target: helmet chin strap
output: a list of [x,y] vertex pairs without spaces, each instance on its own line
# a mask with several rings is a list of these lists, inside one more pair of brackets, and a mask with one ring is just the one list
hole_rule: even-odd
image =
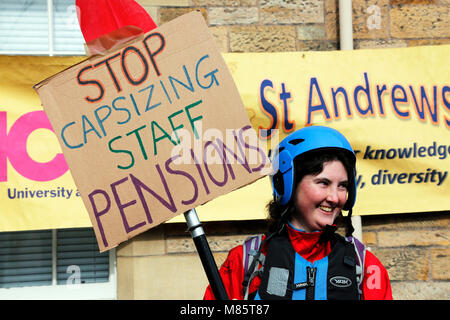
[[280,216],[280,218],[278,221],[278,226],[277,224],[276,229],[274,233],[275,234],[280,234],[282,231],[284,227],[287,222],[287,218],[286,218],[288,210],[290,209],[289,202],[285,207],[283,211]]
[[344,217],[346,224],[346,237],[348,237],[352,236],[353,232],[354,232],[354,228],[352,224],[351,218],[352,214],[352,209],[349,209],[348,214],[346,217]]

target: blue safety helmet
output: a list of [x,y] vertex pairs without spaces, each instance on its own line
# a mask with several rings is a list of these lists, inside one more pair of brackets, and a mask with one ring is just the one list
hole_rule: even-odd
[[[303,128],[292,133],[283,139],[278,146],[273,157],[274,174],[271,177],[274,199],[280,202],[281,205],[286,205],[291,199],[294,187],[294,159],[299,156],[308,152],[323,149],[339,149],[345,151],[354,165],[356,161],[356,156],[349,142],[341,133],[334,129],[322,126],[312,126]],[[353,207],[356,197],[356,169],[354,169],[354,177],[352,177],[353,183],[350,182],[348,189],[348,198],[346,203],[342,209],[349,210]]]

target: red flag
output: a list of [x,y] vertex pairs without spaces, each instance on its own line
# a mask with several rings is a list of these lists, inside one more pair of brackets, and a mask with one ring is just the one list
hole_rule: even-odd
[[100,53],[113,47],[119,44],[130,40],[138,35],[149,31],[156,28],[156,24],[147,12],[136,1],[132,0],[76,0],[77,14],[81,30],[91,54]]

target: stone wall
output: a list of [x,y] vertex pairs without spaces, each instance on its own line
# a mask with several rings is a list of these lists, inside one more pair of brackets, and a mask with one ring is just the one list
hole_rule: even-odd
[[[255,52],[325,50],[339,50],[338,0],[138,0],[159,25],[191,10],[199,10],[205,18],[222,52]],[[372,216],[362,216],[363,241],[387,268],[390,278],[395,299],[450,299],[450,243],[449,212]],[[167,223],[138,236],[120,246],[117,251],[118,299],[201,299],[208,282],[185,224]],[[450,43],[450,0],[353,0],[354,49],[397,47]],[[225,260],[228,250],[241,243],[249,235],[265,231],[264,221],[204,223],[204,227],[218,266]]]
[[363,242],[377,257],[387,269],[391,282],[394,299],[417,300],[450,299],[450,216],[447,211],[440,213],[423,213],[377,216],[362,216],[363,234]]
[[[148,11],[159,25],[192,10],[200,10],[217,40],[221,52],[257,52],[280,51],[331,50],[339,49],[338,0],[223,0],[138,0]],[[450,0],[352,0],[353,16],[354,48],[401,47],[435,44],[450,44]]]

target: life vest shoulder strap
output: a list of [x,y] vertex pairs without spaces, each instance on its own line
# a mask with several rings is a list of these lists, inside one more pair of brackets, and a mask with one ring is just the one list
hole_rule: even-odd
[[356,238],[352,236],[344,238],[347,242],[352,243],[355,249],[356,257],[356,272],[358,284],[358,289],[360,296],[362,293],[364,274],[364,266],[365,260],[366,248],[362,242],[361,242]]
[[256,256],[262,242],[263,235],[262,234],[260,235],[250,236],[244,241],[243,246],[243,261],[244,273],[248,270],[253,261],[254,257]]
[[243,286],[243,292],[244,300],[248,300],[249,287],[254,277],[263,272],[263,267],[259,270],[259,264],[264,265],[265,260],[265,256],[262,252],[263,235],[261,234],[259,235],[251,236],[246,239],[243,244],[243,263],[244,279],[242,284]]

